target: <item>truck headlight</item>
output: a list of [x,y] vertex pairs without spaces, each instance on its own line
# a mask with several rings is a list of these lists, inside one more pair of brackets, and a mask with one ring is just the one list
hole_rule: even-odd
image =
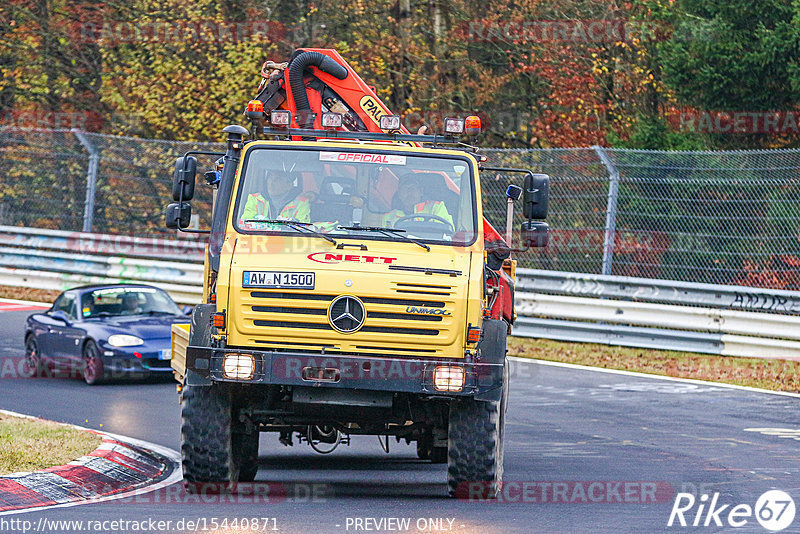
[[253,354],[226,353],[223,358],[222,366],[223,374],[225,378],[240,380],[248,380],[252,378],[254,374],[255,364],[255,360]]
[[465,382],[465,372],[462,367],[454,366],[435,366],[433,376],[435,389],[439,391],[452,392],[457,392],[462,390]]
[[116,334],[118,335],[113,335],[108,338],[108,344],[109,344],[115,347],[124,347],[135,346],[140,345],[144,343],[142,339],[138,337],[130,335],[120,334]]

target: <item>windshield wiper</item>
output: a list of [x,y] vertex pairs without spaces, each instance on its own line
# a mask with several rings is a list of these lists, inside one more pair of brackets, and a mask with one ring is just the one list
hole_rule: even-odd
[[405,241],[415,244],[423,248],[427,251],[430,251],[430,247],[426,244],[405,235],[406,230],[386,227],[352,226],[339,226],[336,228],[347,230],[359,230],[371,232],[378,232],[382,233],[388,237],[399,237]]
[[312,225],[312,223],[303,222],[294,220],[274,219],[248,219],[243,222],[253,222],[274,224],[285,225],[299,232],[302,230],[310,234],[324,239],[337,246],[337,241],[326,235],[307,227]]
[[164,315],[176,315],[175,313],[167,311],[161,310],[150,310],[146,312],[146,314],[151,315],[155,315],[159,314]]

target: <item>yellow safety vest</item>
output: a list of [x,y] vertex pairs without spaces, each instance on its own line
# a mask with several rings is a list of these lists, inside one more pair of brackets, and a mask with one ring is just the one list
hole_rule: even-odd
[[[310,205],[308,197],[301,194],[283,208],[275,218],[279,219],[294,220],[302,222],[310,222]],[[254,219],[262,218],[269,219],[270,207],[269,203],[260,193],[255,193],[248,196],[242,216],[242,222]]]
[[[428,201],[419,203],[414,206],[414,214],[429,214],[434,215],[446,220],[452,225],[453,220],[446,207],[443,201],[438,201],[432,202]],[[402,210],[396,209],[386,214],[382,220],[381,225],[385,227],[392,227],[396,221],[406,215]]]

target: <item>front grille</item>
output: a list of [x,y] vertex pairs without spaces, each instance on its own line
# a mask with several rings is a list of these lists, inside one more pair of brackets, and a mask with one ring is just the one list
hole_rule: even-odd
[[[392,289],[398,293],[407,291],[415,294],[407,298],[361,295],[355,295],[363,303],[366,310],[364,325],[353,334],[345,334],[358,337],[361,333],[424,337],[428,339],[439,336],[451,328],[455,303],[452,299],[456,289],[451,286],[432,284],[391,283]],[[303,330],[313,330],[323,332],[336,332],[329,322],[328,311],[332,301],[341,295],[325,294],[316,292],[251,290],[243,300],[245,307],[244,319],[255,327],[275,329],[295,329],[299,332]],[[322,346],[310,338],[308,345]],[[302,342],[297,338],[291,338],[292,343]],[[381,337],[382,342],[391,341]],[[436,296],[429,299],[428,294]]]
[[394,284],[394,291],[401,294],[425,295],[444,296],[449,296],[453,294],[453,287],[445,285],[406,283],[401,283],[399,282]]
[[[329,323],[315,323],[291,321],[284,321],[262,320],[257,320],[253,321],[256,326],[287,328],[296,328],[326,330],[334,330]],[[429,329],[392,327],[374,326],[365,325],[358,332],[384,333],[419,335],[430,335],[434,336],[439,334],[439,330]]]
[[[302,300],[323,301],[330,302],[339,295],[330,295],[306,293],[289,293],[281,292],[253,291],[249,295],[254,298],[261,298],[287,300]],[[431,307],[445,307],[445,302],[438,300],[416,300],[401,298],[359,297],[366,304],[384,304],[404,306]]]

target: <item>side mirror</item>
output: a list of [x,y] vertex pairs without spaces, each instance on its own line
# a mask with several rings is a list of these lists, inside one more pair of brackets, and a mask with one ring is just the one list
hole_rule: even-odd
[[184,315],[191,315],[193,311],[194,307],[194,306],[187,305],[182,307],[182,311]]
[[172,229],[186,228],[190,225],[191,219],[191,204],[188,202],[184,202],[180,203],[176,202],[168,205],[166,209],[166,227]]
[[59,321],[64,323],[65,325],[69,326],[70,323],[69,318],[65,312],[61,310],[57,310],[52,312],[49,314],[51,318]]
[[176,159],[173,177],[172,197],[174,201],[189,201],[193,198],[195,182],[197,162],[196,158],[192,156],[180,157]]
[[550,177],[545,174],[530,174],[525,177],[524,183],[523,208],[523,214],[526,219],[532,219],[539,220],[547,218],[549,194],[549,187]]
[[538,221],[532,221],[530,222],[523,222],[521,229],[521,238],[523,246],[528,247],[547,247],[549,240],[549,226],[547,223]]

